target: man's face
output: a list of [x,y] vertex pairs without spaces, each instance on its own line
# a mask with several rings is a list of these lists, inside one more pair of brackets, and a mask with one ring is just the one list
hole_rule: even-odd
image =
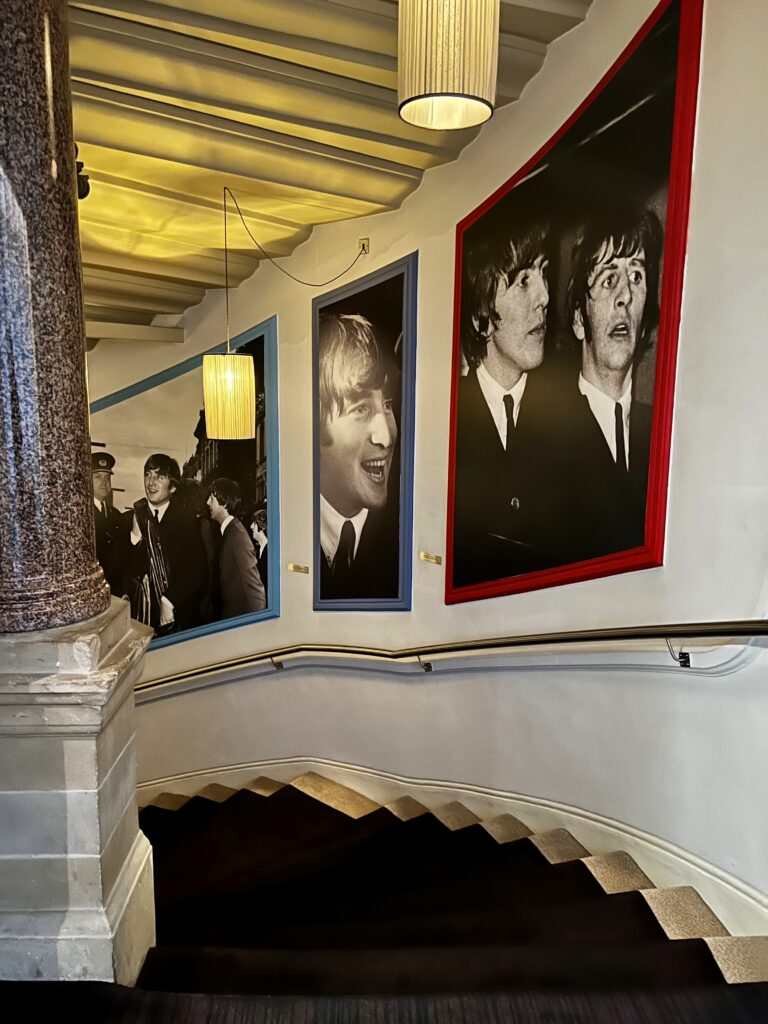
[[167,475],[162,474],[158,471],[153,469],[147,469],[144,474],[144,481],[145,493],[148,501],[151,505],[156,506],[162,505],[169,500],[171,495],[175,489],[175,486]]
[[617,257],[612,253],[613,241],[604,244],[594,268],[589,276],[585,311],[590,331],[587,336],[581,316],[577,313],[574,325],[575,335],[585,342],[584,358],[592,361],[598,370],[625,371],[631,366],[639,336],[647,294],[647,285],[645,255],[643,248],[628,256]]
[[228,514],[226,507],[220,504],[214,493],[210,493],[207,503],[209,509],[213,520],[221,524]]
[[97,501],[108,501],[112,492],[111,477],[111,473],[107,471],[97,471],[92,473],[93,483],[93,492],[94,496]]
[[547,276],[548,262],[544,255],[539,255],[532,266],[519,270],[511,281],[502,276],[498,282],[495,300],[498,323],[493,330],[488,347],[494,351],[487,354],[518,374],[538,367],[542,361],[549,293]]
[[320,449],[320,490],[328,502],[342,515],[348,518],[357,514],[362,508],[381,509],[386,504],[389,475],[394,448],[397,438],[397,429],[391,399],[380,389],[371,389],[348,395],[340,414],[331,417],[326,424],[326,438]]

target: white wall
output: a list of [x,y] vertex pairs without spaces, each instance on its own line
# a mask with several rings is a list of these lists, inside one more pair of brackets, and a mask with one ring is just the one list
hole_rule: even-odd
[[[281,619],[156,651],[147,659],[147,679],[299,641],[354,642],[384,647],[497,635],[637,624],[765,616],[768,555],[768,434],[766,304],[768,218],[764,207],[768,136],[764,129],[768,87],[763,40],[768,37],[768,5],[762,0],[707,0],[687,265],[683,299],[665,564],[663,568],[448,608],[443,605],[443,568],[414,561],[413,613],[313,613],[310,577],[283,572]],[[146,730],[141,778],[170,774],[167,737],[178,730],[177,762],[196,756],[193,738],[205,736],[199,767],[231,762],[231,749],[332,756],[382,768],[548,795],[646,826],[765,888],[765,868],[749,852],[759,822],[763,850],[768,837],[761,807],[765,761],[768,690],[752,679],[743,693],[726,682],[681,681],[676,674],[650,687],[641,672],[596,678],[587,674],[436,678],[418,685],[375,675],[296,672],[211,692],[223,710],[194,696],[142,707],[138,727]],[[655,5],[649,0],[596,0],[585,23],[551,47],[544,66],[517,104],[498,113],[456,163],[427,173],[419,190],[395,213],[319,228],[286,264],[303,278],[327,279],[352,259],[358,236],[370,235],[372,252],[361,271],[371,271],[417,248],[420,254],[414,550],[444,552],[455,224],[543,144],[600,78]],[[232,296],[233,334],[277,312],[280,355],[282,560],[311,564],[311,292],[265,265]],[[219,342],[224,322],[221,293],[212,293],[187,316],[184,348],[102,342],[89,359],[92,399]],[[223,714],[224,705],[246,710],[247,714]],[[162,732],[147,717],[162,715]]]

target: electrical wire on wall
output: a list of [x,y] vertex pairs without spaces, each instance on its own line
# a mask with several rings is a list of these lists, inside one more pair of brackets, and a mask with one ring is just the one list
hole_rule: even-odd
[[279,271],[292,280],[301,285],[314,288],[327,286],[338,280],[350,271],[356,264],[361,256],[365,254],[365,249],[362,245],[353,261],[342,271],[328,280],[319,282],[309,282],[294,275],[279,265],[264,249],[252,234],[247,224],[236,197],[229,187],[224,186],[225,219],[226,217],[226,204],[228,195],[234,204],[244,228],[249,237],[260,254]]

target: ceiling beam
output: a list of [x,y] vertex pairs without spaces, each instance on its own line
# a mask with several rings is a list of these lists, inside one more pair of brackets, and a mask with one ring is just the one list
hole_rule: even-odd
[[100,340],[125,340],[159,342],[178,344],[184,343],[184,328],[139,325],[127,323],[106,322],[86,320],[86,338]]

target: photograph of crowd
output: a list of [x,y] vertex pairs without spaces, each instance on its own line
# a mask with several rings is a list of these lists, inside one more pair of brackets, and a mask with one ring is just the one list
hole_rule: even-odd
[[671,423],[671,374],[660,369],[675,366],[676,333],[659,331],[661,302],[680,300],[662,287],[665,265],[683,266],[684,225],[670,225],[667,214],[675,181],[671,180],[680,17],[680,2],[674,2],[568,126],[540,156],[460,225],[457,235],[460,293],[457,298],[449,498],[449,543],[446,597],[449,602],[514,592],[658,564],[660,556],[646,545],[648,526],[663,524],[665,486],[649,491],[649,473],[668,459],[669,436],[658,425]]
[[146,389],[140,385],[92,414],[92,477],[97,557],[113,594],[130,602],[132,617],[154,628],[156,641],[268,611],[270,604],[268,566],[267,421],[265,409],[264,339],[260,336],[239,349],[253,358],[256,384],[256,439],[240,441],[215,440],[207,437],[200,360]]
[[410,607],[411,493],[412,423],[413,386],[415,257],[410,257],[314,303],[315,517],[315,608],[384,607],[405,609]]

